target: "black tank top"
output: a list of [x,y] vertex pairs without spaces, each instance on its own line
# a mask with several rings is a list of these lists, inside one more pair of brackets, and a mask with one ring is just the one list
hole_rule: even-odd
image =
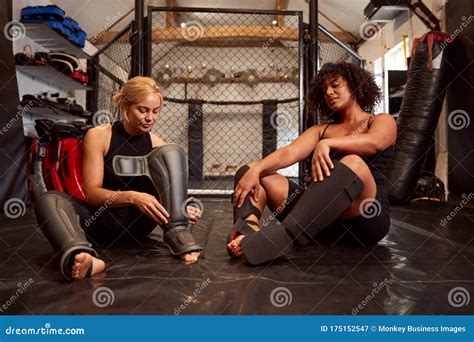
[[[386,177],[384,175],[387,166],[393,154],[394,150],[394,144],[384,150],[374,154],[370,155],[362,155],[360,156],[368,166],[377,185],[378,192],[383,192],[385,196],[386,191],[385,186],[385,181]],[[330,155],[331,159],[339,160],[347,154],[338,151],[331,150]],[[367,122],[367,126],[370,128],[371,123],[375,115],[372,115]],[[322,134],[320,140],[324,139],[324,134],[326,131],[330,124],[328,124],[324,129]]]
[[115,191],[120,190],[124,191],[131,190],[153,194],[155,192],[153,184],[147,176],[121,177],[114,174],[112,160],[115,155],[140,156],[148,154],[153,148],[150,134],[147,133],[135,136],[128,134],[125,129],[122,121],[115,121],[112,127],[112,133],[109,150],[104,157],[104,175],[102,187],[106,189]]

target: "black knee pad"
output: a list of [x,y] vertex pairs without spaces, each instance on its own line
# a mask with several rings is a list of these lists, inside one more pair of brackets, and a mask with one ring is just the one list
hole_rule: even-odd
[[[244,200],[240,208],[233,206],[233,219],[234,223],[239,219],[244,219],[253,213],[259,219],[261,216],[259,209],[252,204],[250,199],[250,195],[247,195]],[[234,177],[234,189],[240,180],[244,175],[250,168],[247,164],[238,169]],[[233,193],[231,200],[233,203]]]

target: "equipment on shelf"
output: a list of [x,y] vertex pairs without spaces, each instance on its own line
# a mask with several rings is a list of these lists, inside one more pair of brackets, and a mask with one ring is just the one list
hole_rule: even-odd
[[52,114],[61,115],[68,114],[83,117],[89,117],[93,114],[86,110],[73,99],[59,97],[59,94],[52,94],[44,93],[41,95],[35,95],[27,94],[22,97],[21,105],[27,114]]
[[21,22],[26,23],[44,23],[64,37],[72,43],[82,49],[85,46],[86,34],[81,28],[79,24],[73,19],[65,16],[65,11],[55,5],[50,5],[46,6],[30,6],[26,7],[21,10]]
[[202,82],[207,85],[211,86],[211,87],[217,83],[219,83],[224,77],[224,73],[214,68],[211,68],[204,76],[202,79]]
[[85,73],[84,69],[77,58],[67,53],[54,52],[49,53],[49,58],[53,67],[59,71],[74,79],[83,84],[87,85],[89,81],[89,77]]
[[24,46],[24,52],[18,53],[15,56],[15,60],[17,65],[49,66],[70,77],[82,84],[87,85],[89,82],[89,76],[85,73],[87,72],[84,65],[80,63],[79,59],[72,55],[60,52],[37,52],[33,54],[31,51],[27,52],[29,45]]

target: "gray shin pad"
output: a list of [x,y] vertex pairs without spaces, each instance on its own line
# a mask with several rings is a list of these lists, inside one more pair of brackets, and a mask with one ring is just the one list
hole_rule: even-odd
[[49,192],[42,195],[38,200],[35,207],[35,211],[38,223],[41,229],[55,251],[61,255],[60,260],[60,269],[64,277],[69,280],[72,279],[70,274],[73,264],[75,255],[81,252],[86,252],[94,256],[98,256],[97,252],[93,249],[91,244],[87,240],[84,232],[81,227],[78,215],[73,206],[66,197],[67,195],[55,192]]
[[188,217],[186,207],[190,201],[187,197],[188,181],[188,167],[184,152],[177,144],[166,144],[155,148],[145,156],[128,156],[116,155],[113,159],[113,168],[115,173],[119,176],[147,176],[152,182],[159,194],[161,203],[169,213],[168,224],[163,225],[165,242],[175,256],[192,251],[202,250],[194,239],[190,231],[188,223]]

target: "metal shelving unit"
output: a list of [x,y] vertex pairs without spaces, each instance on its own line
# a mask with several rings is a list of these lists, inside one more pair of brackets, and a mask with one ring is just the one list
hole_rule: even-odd
[[25,30],[25,34],[31,39],[42,46],[46,49],[51,52],[62,52],[70,54],[78,58],[83,58],[88,59],[93,58],[81,49],[62,36],[57,32],[45,24],[43,23],[24,23]]
[[[91,59],[91,56],[87,54],[81,49],[75,45],[45,24],[43,23],[24,23],[25,31],[26,36],[41,46],[49,52],[64,52],[79,58]],[[64,89],[81,90],[90,90],[91,88],[71,78],[50,66],[34,65],[19,65],[15,68],[21,72],[26,74],[33,78],[45,83]]]
[[44,83],[53,85],[57,87],[65,89],[82,90],[90,90],[91,88],[58,71],[52,67],[48,66],[34,65],[30,65],[20,66],[20,65],[15,68],[21,72],[27,74],[35,79],[37,79]]

